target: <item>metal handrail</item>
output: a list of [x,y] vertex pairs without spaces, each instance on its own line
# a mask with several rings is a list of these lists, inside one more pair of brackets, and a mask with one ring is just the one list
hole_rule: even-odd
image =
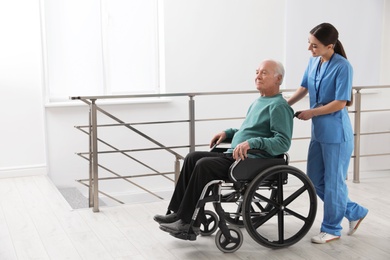
[[[195,102],[194,97],[199,96],[222,95],[253,94],[259,91],[252,91],[209,92],[181,93],[149,94],[125,95],[87,96],[79,96],[69,97],[73,100],[80,100],[88,105],[90,109],[89,114],[89,125],[80,126],[76,126],[77,129],[89,135],[89,152],[81,152],[76,154],[89,161],[89,178],[76,181],[89,188],[89,206],[92,207],[94,212],[99,212],[99,207],[98,194],[100,193],[120,203],[122,202],[103,192],[98,190],[98,184],[99,180],[103,180],[122,179],[161,199],[161,197],[135,183],[129,179],[133,178],[155,176],[162,176],[173,181],[177,179],[180,171],[180,161],[183,157],[172,149],[187,148],[191,151],[194,151],[196,147],[205,146],[209,144],[195,144],[195,122],[240,119],[244,117],[195,119]],[[165,97],[188,97],[189,109],[189,113],[188,120],[177,120],[150,122],[128,123],[123,121],[104,110],[96,104],[96,100],[119,99],[160,98]],[[171,123],[189,123],[189,145],[171,146],[166,146],[142,132],[134,128],[135,125],[156,124],[168,124]],[[390,131],[385,131],[369,133],[361,133],[361,113],[390,111],[389,109],[361,110],[361,90],[370,89],[379,89],[390,88],[390,84],[386,86],[357,86],[352,88],[355,90],[355,100],[354,98],[355,109],[348,112],[355,114],[354,135],[354,154],[350,157],[354,159],[353,177],[353,181],[359,183],[360,159],[362,157],[388,155],[387,153],[366,155],[360,155],[360,138],[362,135],[379,134],[388,134]],[[121,126],[125,127],[149,141],[155,144],[159,148],[149,148],[121,150],[98,138],[97,129],[101,127],[112,127],[114,126]],[[128,176],[123,176],[103,166],[98,163],[98,154],[103,154],[105,153],[120,153],[150,169],[153,173]],[[176,157],[174,168],[174,172],[160,172],[127,154],[129,152],[150,151],[152,150],[164,150],[170,153]],[[100,112],[118,123],[97,125],[97,113]],[[99,178],[98,173],[98,168],[103,168],[115,176],[109,177]],[[114,150],[108,151],[98,151],[98,142],[103,143]],[[296,89],[284,89],[280,92],[294,92]],[[173,180],[166,176],[173,173],[176,175]],[[292,138],[296,140],[310,139],[310,137]],[[292,161],[292,163],[304,162],[307,160]]]

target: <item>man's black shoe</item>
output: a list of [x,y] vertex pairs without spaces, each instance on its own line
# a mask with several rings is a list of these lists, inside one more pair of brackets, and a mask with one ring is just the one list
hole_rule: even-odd
[[171,223],[164,223],[160,225],[160,229],[166,232],[173,233],[171,234],[176,234],[184,232],[187,233],[192,231],[197,235],[199,234],[200,230],[200,228],[198,227],[191,227],[190,224],[185,223],[183,220],[180,219],[175,222]]
[[172,236],[177,238],[183,240],[195,241],[197,237],[197,234],[196,234],[192,232],[189,233],[183,232],[179,233],[170,233],[171,236],[172,234]]
[[155,215],[153,219],[160,224],[167,223],[172,223],[178,220],[177,214],[175,213],[170,213],[172,214],[164,215]]

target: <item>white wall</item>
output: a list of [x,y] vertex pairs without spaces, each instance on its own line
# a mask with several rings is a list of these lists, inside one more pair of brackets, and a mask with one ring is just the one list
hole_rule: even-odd
[[382,41],[382,47],[381,52],[382,50],[381,63],[381,78],[381,84],[389,84],[390,82],[390,75],[389,71],[390,65],[390,47],[389,49],[390,43],[390,1],[384,1],[383,6],[383,20]]
[[252,90],[253,86],[254,72],[261,60],[271,57],[283,61],[284,57],[284,28],[285,18],[284,13],[285,1],[247,0],[243,1],[227,0],[209,0],[191,1],[168,0],[164,2],[165,33],[166,84],[168,92]]
[[86,95],[90,94],[91,89],[95,90],[95,95],[102,95],[104,86],[102,54],[102,45],[100,13],[100,1],[92,0],[69,0],[63,1],[39,0],[41,3],[41,10],[44,21],[42,25],[44,49],[44,61],[47,68],[45,72],[45,83],[48,87],[45,92],[45,102],[54,101],[63,101],[64,97],[72,95]]
[[44,113],[42,97],[43,86],[42,75],[42,50],[40,20],[39,0],[14,0],[12,1],[0,1],[0,31],[1,35],[0,48],[0,116],[1,123],[0,138],[0,177],[14,176],[16,174],[29,175],[46,174],[45,132],[44,127]]
[[[277,1],[255,0],[236,1],[230,0],[196,1],[164,0],[163,6],[165,37],[165,87],[167,92],[187,92],[248,90],[253,89],[254,70],[262,59],[271,57],[283,61],[286,66],[287,76],[286,87],[291,88],[298,86],[309,55],[307,51],[307,32],[325,18],[339,27],[340,36],[355,70],[356,80],[362,84],[390,84],[388,73],[390,56],[388,48],[389,36],[389,7],[385,0],[358,1],[350,0],[341,3],[335,0],[327,2],[323,13],[312,10],[318,1],[305,0],[293,1]],[[25,168],[40,175],[45,169],[57,186],[81,186],[75,183],[75,179],[88,178],[88,162],[74,153],[88,150],[87,136],[75,129],[74,125],[86,125],[88,121],[88,108],[79,101],[74,101],[75,106],[49,106],[44,108],[44,82],[42,78],[42,45],[40,36],[39,1],[19,0],[0,4],[0,27],[9,41],[0,41],[0,51],[9,50],[0,60],[0,69],[8,73],[0,73],[1,109],[5,115],[1,131],[0,176],[21,175],[26,174]],[[177,98],[162,102],[142,104],[108,105],[103,107],[123,120],[133,122],[156,120],[183,119],[187,117],[187,99]],[[231,97],[197,98],[197,113],[199,117],[220,116],[229,111],[229,115],[240,116],[246,112],[247,106],[257,95],[239,96],[242,105],[236,108],[231,105]],[[183,144],[188,138],[188,127],[173,125],[165,128],[143,127],[144,131],[167,145]],[[103,128],[98,134],[121,148],[126,149],[146,144],[127,131],[119,129],[112,133]],[[134,164],[110,155],[98,158],[115,168],[121,174],[126,175],[146,171]],[[199,124],[197,138],[198,142],[207,142],[210,135],[236,122],[221,122],[210,126]],[[174,158],[158,153],[150,158],[150,164],[171,170]],[[388,160],[378,157],[373,165],[368,158],[363,161],[362,170],[379,169],[389,169]],[[139,179],[138,183],[147,183],[152,190],[162,190],[173,187],[171,182],[159,179],[155,181]],[[306,142],[294,144],[291,151],[294,160],[305,159]],[[101,185],[104,191],[124,190],[131,192],[140,191],[127,183],[115,186],[110,183]],[[293,133],[296,137],[309,135],[310,122],[298,122]],[[372,104],[378,104],[379,97],[385,103],[390,92],[369,94]],[[357,33],[349,28],[367,22],[372,28]],[[378,120],[379,128],[390,130],[387,120]],[[109,119],[101,117],[98,123],[112,123]],[[356,13],[365,15],[366,19],[356,20]],[[304,101],[294,107],[297,109],[306,105]],[[353,14],[348,11],[351,4],[355,7]],[[373,130],[371,118],[366,118]],[[334,6],[339,6],[339,10],[334,13]],[[180,150],[180,154],[185,154],[187,150]],[[47,150],[45,150],[45,137],[47,141]],[[100,149],[108,149],[102,145]]]
[[[286,1],[286,41],[285,64],[287,73],[284,84],[288,88],[294,88],[301,83],[302,75],[311,54],[307,49],[309,32],[314,26],[323,22],[331,23],[339,30],[339,38],[354,69],[353,86],[390,85],[390,80],[388,71],[390,54],[389,41],[389,20],[390,14],[389,1],[353,0],[324,2],[317,0],[312,1],[300,0]],[[389,143],[388,135],[379,135],[375,136],[361,136],[361,155],[389,152],[388,146],[378,145],[382,142]],[[375,109],[388,108],[389,90],[378,90],[374,93],[364,94],[368,92],[362,90],[364,102],[363,109]],[[379,120],[383,114],[375,115],[365,113],[362,117],[362,133],[380,131],[390,131],[390,120]],[[386,156],[361,158],[361,171],[389,168]],[[291,159],[305,159],[307,153],[301,152],[306,150],[309,141],[299,141],[294,144],[290,152],[296,156]],[[294,128],[295,135],[310,134],[307,122],[296,121]],[[304,108],[305,101],[293,106],[297,110]],[[354,114],[350,114],[352,122],[354,122]]]
[[[353,83],[355,86],[372,85],[376,85],[380,84],[380,69],[383,43],[380,39],[384,33],[383,26],[384,13],[382,12],[385,1],[360,0],[330,1],[325,2],[317,0],[311,1],[309,6],[307,0],[297,0],[293,1],[286,1],[286,67],[292,67],[298,69],[297,71],[304,71],[311,53],[307,50],[309,31],[316,25],[325,22],[331,23],[338,29],[339,35],[339,39],[343,45],[348,58],[354,69],[354,78]],[[288,87],[300,85],[303,73],[288,73],[286,80]],[[365,73],[368,69],[369,73]]]

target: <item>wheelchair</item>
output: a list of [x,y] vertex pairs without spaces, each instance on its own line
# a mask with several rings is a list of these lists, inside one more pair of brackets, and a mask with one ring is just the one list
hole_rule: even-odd
[[[171,235],[184,240],[196,240],[197,235],[192,228],[198,215],[200,208],[205,207],[206,203],[212,203],[215,211],[205,210],[205,215],[201,216],[200,236],[210,236],[219,228],[215,238],[215,242],[218,249],[225,253],[232,253],[239,249],[243,242],[243,234],[240,228],[245,228],[250,237],[259,244],[269,248],[276,249],[290,246],[296,243],[304,237],[310,229],[315,219],[317,208],[317,199],[314,187],[307,175],[300,170],[289,165],[289,155],[285,153],[275,158],[249,158],[235,161],[229,168],[229,180],[214,180],[205,185],[192,217],[191,226],[188,231]],[[263,151],[250,149],[248,153],[252,154],[263,153]],[[213,148],[212,152],[224,152],[224,148]]]

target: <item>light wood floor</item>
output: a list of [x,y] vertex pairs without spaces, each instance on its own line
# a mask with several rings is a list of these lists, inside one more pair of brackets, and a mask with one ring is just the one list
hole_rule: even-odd
[[375,260],[390,259],[390,205],[389,200],[390,171],[382,172],[362,173],[361,183],[357,185],[348,180],[351,198],[370,209],[369,214],[353,237],[345,235],[349,224],[345,221],[342,239],[323,245],[312,244],[309,239],[318,233],[322,215],[322,204],[320,204],[316,220],[310,232],[298,243],[288,248],[274,250],[259,246],[244,230],[244,243],[239,250],[231,254],[221,253],[215,245],[214,236],[200,237],[195,241],[185,241],[179,240],[160,230],[152,218],[155,214],[164,214],[168,202],[164,201],[109,207],[101,207],[99,213],[93,213],[91,209],[82,209],[72,210],[47,176],[0,179],[0,260],[19,259],[133,259],[296,259],[371,259]]

